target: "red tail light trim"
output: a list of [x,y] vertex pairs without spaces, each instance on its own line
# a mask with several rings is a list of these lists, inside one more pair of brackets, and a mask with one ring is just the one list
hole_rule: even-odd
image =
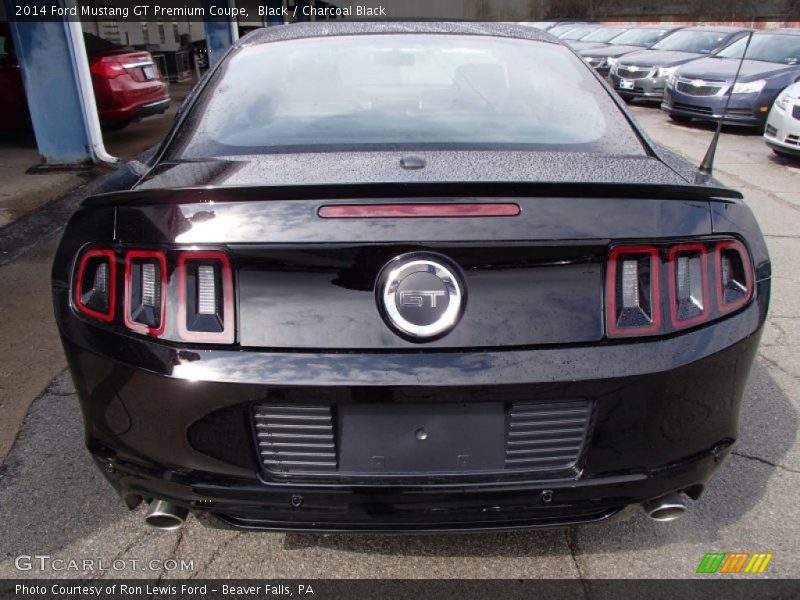
[[[661,327],[660,263],[658,250],[655,246],[638,245],[636,246],[618,246],[613,248],[609,254],[606,278],[606,318],[609,337],[627,337],[647,335],[659,332]],[[617,327],[616,283],[617,269],[617,257],[622,254],[633,254],[646,255],[650,257],[650,263],[651,283],[650,287],[651,297],[652,321],[649,326],[624,328]]]
[[[74,286],[74,292],[73,299],[75,307],[82,313],[88,316],[107,322],[112,322],[115,316],[116,302],[116,257],[114,251],[109,249],[92,249],[84,253],[81,257]],[[109,313],[102,313],[94,310],[83,304],[81,299],[83,294],[82,284],[87,264],[89,260],[97,257],[106,257],[109,262]]]
[[[158,251],[131,250],[125,256],[125,283],[124,306],[124,320],[126,327],[135,332],[158,337],[164,333],[166,326],[167,286],[167,266],[165,253]],[[138,258],[149,259],[155,259],[159,262],[161,279],[161,306],[159,327],[155,328],[131,320],[131,261]]]
[[[221,251],[183,251],[178,258],[179,301],[178,316],[178,331],[181,338],[186,341],[195,342],[233,343],[235,339],[234,324],[234,307],[232,270],[230,260],[227,254]],[[195,260],[215,260],[220,262],[223,298],[223,332],[201,332],[188,330],[186,326],[187,314],[186,310],[187,304],[186,263]]]
[[106,79],[112,79],[124,75],[127,71],[116,59],[109,57],[105,57],[98,60],[91,65],[90,70],[93,74]]
[[318,215],[322,218],[394,218],[479,217],[517,217],[522,211],[517,203],[469,203],[447,204],[418,204],[396,204],[326,205],[319,208]]
[[[716,269],[716,286],[717,308],[721,315],[738,309],[745,305],[752,299],[754,287],[750,255],[745,246],[740,242],[736,240],[728,240],[717,243],[714,249],[714,257]],[[745,276],[746,295],[741,299],[729,304],[724,303],[724,295],[722,287],[722,251],[727,249],[732,249],[737,251],[741,258]]]
[[[706,321],[710,316],[711,301],[708,280],[708,255],[705,245],[698,243],[687,243],[685,244],[678,244],[670,247],[668,256],[669,268],[669,293],[670,315],[672,326],[677,329],[685,328]],[[677,264],[675,257],[680,252],[699,252],[701,262],[701,273],[703,292],[703,312],[697,316],[682,320],[678,319],[677,309],[678,310],[676,290],[676,276]]]

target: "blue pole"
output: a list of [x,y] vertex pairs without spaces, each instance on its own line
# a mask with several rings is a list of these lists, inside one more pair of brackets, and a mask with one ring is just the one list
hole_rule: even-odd
[[209,60],[209,66],[212,67],[216,65],[230,46],[238,39],[237,24],[229,19],[211,16],[212,9],[219,13],[222,9],[233,8],[233,0],[201,0],[206,14],[204,24]]
[[[9,24],[14,43],[38,149],[44,163],[51,164],[78,164],[92,162],[95,158],[90,140],[75,67],[74,52],[69,34],[68,25],[65,21],[12,21]],[[7,14],[13,14],[10,0],[5,0]]]

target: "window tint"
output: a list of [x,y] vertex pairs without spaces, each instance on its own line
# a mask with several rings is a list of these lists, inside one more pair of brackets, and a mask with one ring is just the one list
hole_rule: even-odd
[[693,31],[689,30],[681,30],[667,37],[652,47],[652,50],[679,51],[702,54],[709,54],[717,49],[718,47],[729,34],[728,32]]
[[594,27],[580,27],[571,30],[560,36],[558,36],[562,39],[567,40],[579,40],[598,29]]
[[543,147],[622,154],[642,154],[641,143],[609,95],[583,63],[566,48],[550,43],[476,36],[395,34],[329,37],[246,46],[230,56],[192,112],[176,153],[187,158],[266,152],[345,149],[431,147],[467,149],[492,147],[535,148]]
[[623,28],[602,28],[597,30],[596,30],[589,35],[581,39],[581,41],[594,42],[607,42],[618,36],[627,30]]
[[670,31],[667,29],[632,29],[611,40],[611,45],[630,45],[648,47],[654,44],[663,38]]
[[92,34],[84,33],[84,39],[87,53],[102,52],[108,51],[121,50],[120,46],[109,41]]
[[[800,65],[800,35],[760,34],[755,34],[747,51],[746,59],[793,65]],[[746,36],[719,52],[717,56],[728,58],[741,58],[742,54],[747,43]]]

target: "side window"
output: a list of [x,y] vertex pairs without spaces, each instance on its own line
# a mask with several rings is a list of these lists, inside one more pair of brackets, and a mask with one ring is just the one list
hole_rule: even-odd
[[0,60],[6,62],[10,57],[10,40],[5,34],[0,34]]

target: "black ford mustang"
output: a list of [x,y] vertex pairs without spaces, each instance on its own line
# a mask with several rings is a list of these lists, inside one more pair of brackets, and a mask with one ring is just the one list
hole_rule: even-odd
[[119,190],[89,198],[69,222],[52,269],[55,313],[85,418],[87,447],[130,508],[149,502],[148,522],[163,528],[178,527],[190,511],[211,524],[257,529],[418,531],[532,527],[598,521],[640,502],[656,520],[675,519],[699,495],[737,437],[739,406],[769,304],[770,264],[763,237],[741,195],[711,182],[697,185],[694,168],[649,141],[604,82],[568,48],[544,32],[498,24],[311,23],[257,31],[242,39],[187,99],[167,140],[147,165],[129,164],[116,176]]

